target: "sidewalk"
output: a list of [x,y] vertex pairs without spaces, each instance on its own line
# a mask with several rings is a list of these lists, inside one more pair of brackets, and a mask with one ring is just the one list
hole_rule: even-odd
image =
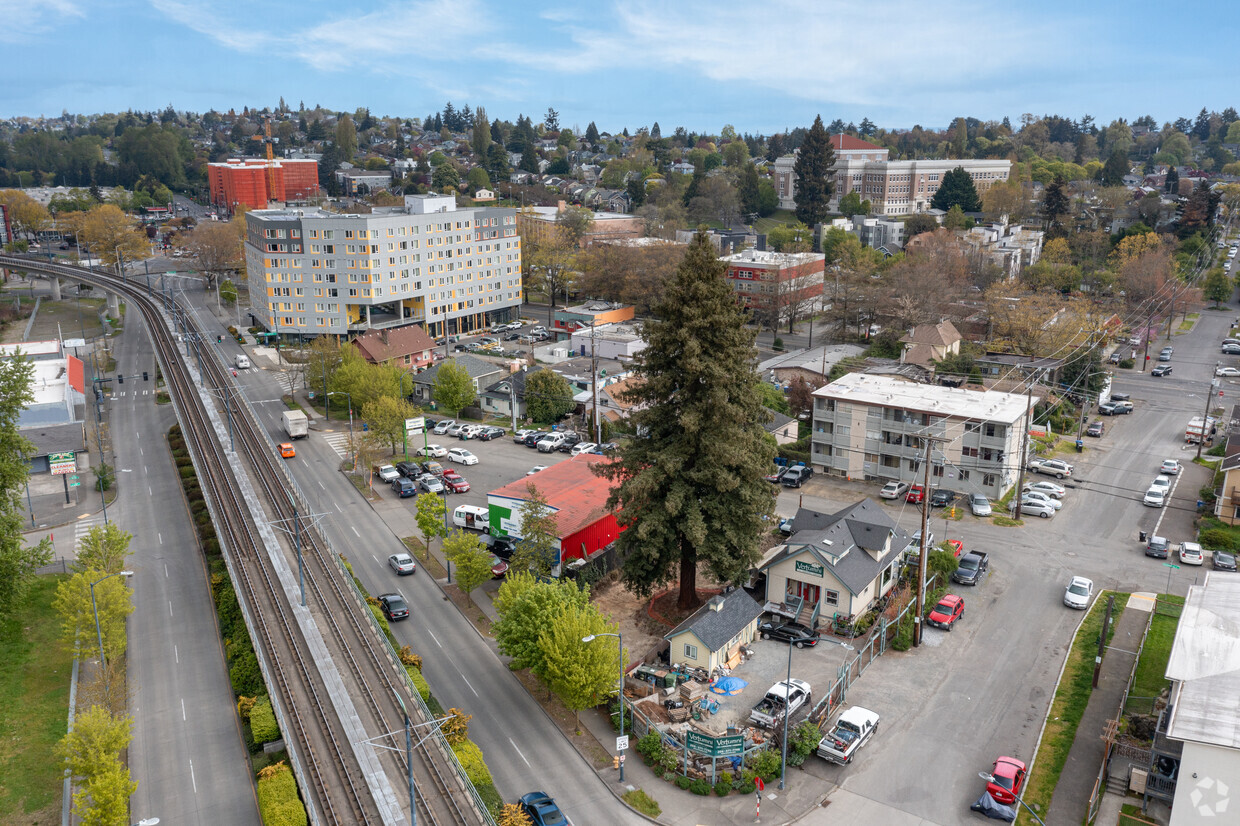
[[[1129,596],[1103,660],[1098,687],[1092,692],[1052,799],[1045,821],[1048,826],[1078,826],[1085,816],[1090,796],[1100,769],[1105,748],[1101,736],[1107,720],[1116,718],[1140,644],[1154,607],[1155,594],[1135,593]],[[1098,823],[1114,822],[1114,816],[1109,822],[1100,817]],[[1122,798],[1111,796],[1118,802]]]

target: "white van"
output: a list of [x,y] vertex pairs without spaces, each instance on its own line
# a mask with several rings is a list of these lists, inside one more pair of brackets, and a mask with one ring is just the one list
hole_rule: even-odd
[[237,369],[248,369],[251,367],[251,363],[248,357],[243,354],[238,354],[235,359],[235,365]]
[[454,510],[452,516],[453,524],[458,527],[485,532],[489,532],[489,512],[487,508],[467,505],[461,505]]

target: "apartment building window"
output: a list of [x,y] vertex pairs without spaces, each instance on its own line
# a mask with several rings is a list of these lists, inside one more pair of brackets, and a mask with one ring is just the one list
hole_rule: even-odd
[[959,477],[961,481],[968,481],[970,477],[970,471],[961,469],[963,470],[959,470]]
[[992,437],[996,436],[997,430],[996,426],[992,423],[986,423],[984,429],[984,435],[988,437]]
[[915,473],[919,472],[921,463],[919,460],[910,459],[907,466],[909,471]]
[[997,482],[997,478],[996,474],[987,473],[982,476],[982,485],[986,487],[993,487]]
[[932,476],[935,478],[940,478],[940,479],[944,477],[944,466],[937,464],[932,466]]

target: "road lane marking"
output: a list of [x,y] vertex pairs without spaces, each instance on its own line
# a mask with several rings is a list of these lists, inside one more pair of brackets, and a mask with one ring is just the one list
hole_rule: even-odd
[[161,545],[163,544],[162,536],[162,532],[157,532],[157,535],[160,546]]
[[169,604],[170,617],[173,616],[173,606],[172,601],[169,601],[168,606]]
[[373,558],[376,563],[380,563],[379,562],[378,558],[373,555],[375,554],[372,554],[372,560]]
[[321,481],[316,479],[321,489],[325,490],[325,488],[322,482]]
[[444,647],[442,645],[432,631],[428,627],[426,630],[427,632],[435,642],[440,648]]
[[145,464],[144,466],[144,474],[150,473],[149,472],[148,468]]
[[341,509],[339,504],[334,502],[335,503],[333,503],[338,512],[343,513],[342,509]]
[[350,525],[351,530],[353,531],[358,538],[360,538],[360,534],[354,526]]
[[152,488],[148,484],[148,495],[153,498],[153,492]]
[[168,569],[166,563],[164,565],[166,579],[167,577],[168,579],[169,575]]
[[179,651],[178,646],[174,644],[174,658],[176,663],[179,664]]
[[528,767],[533,768],[532,767],[528,760],[524,756],[520,749],[516,746],[512,738],[508,738],[512,746],[517,753],[525,763]]
[[186,713],[184,700],[185,699],[181,698],[181,704],[183,721],[187,720],[186,719]]
[[196,781],[193,768],[192,760],[190,760],[189,764],[191,775],[191,780],[195,795],[197,791],[196,786]]
[[475,695],[476,697],[480,697],[477,692],[473,687],[465,676],[458,670],[458,672],[465,683]]

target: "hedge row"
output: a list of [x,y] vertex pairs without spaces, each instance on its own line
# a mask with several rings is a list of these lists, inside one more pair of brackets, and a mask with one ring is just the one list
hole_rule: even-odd
[[258,779],[257,792],[260,813],[264,826],[306,826],[308,821],[305,809],[299,798],[295,779],[290,769],[282,763],[275,772],[270,771],[274,766],[264,771],[265,776]]
[[256,743],[263,744],[278,740],[280,735],[270,697],[264,694],[255,704],[250,713],[250,726],[253,738]]

